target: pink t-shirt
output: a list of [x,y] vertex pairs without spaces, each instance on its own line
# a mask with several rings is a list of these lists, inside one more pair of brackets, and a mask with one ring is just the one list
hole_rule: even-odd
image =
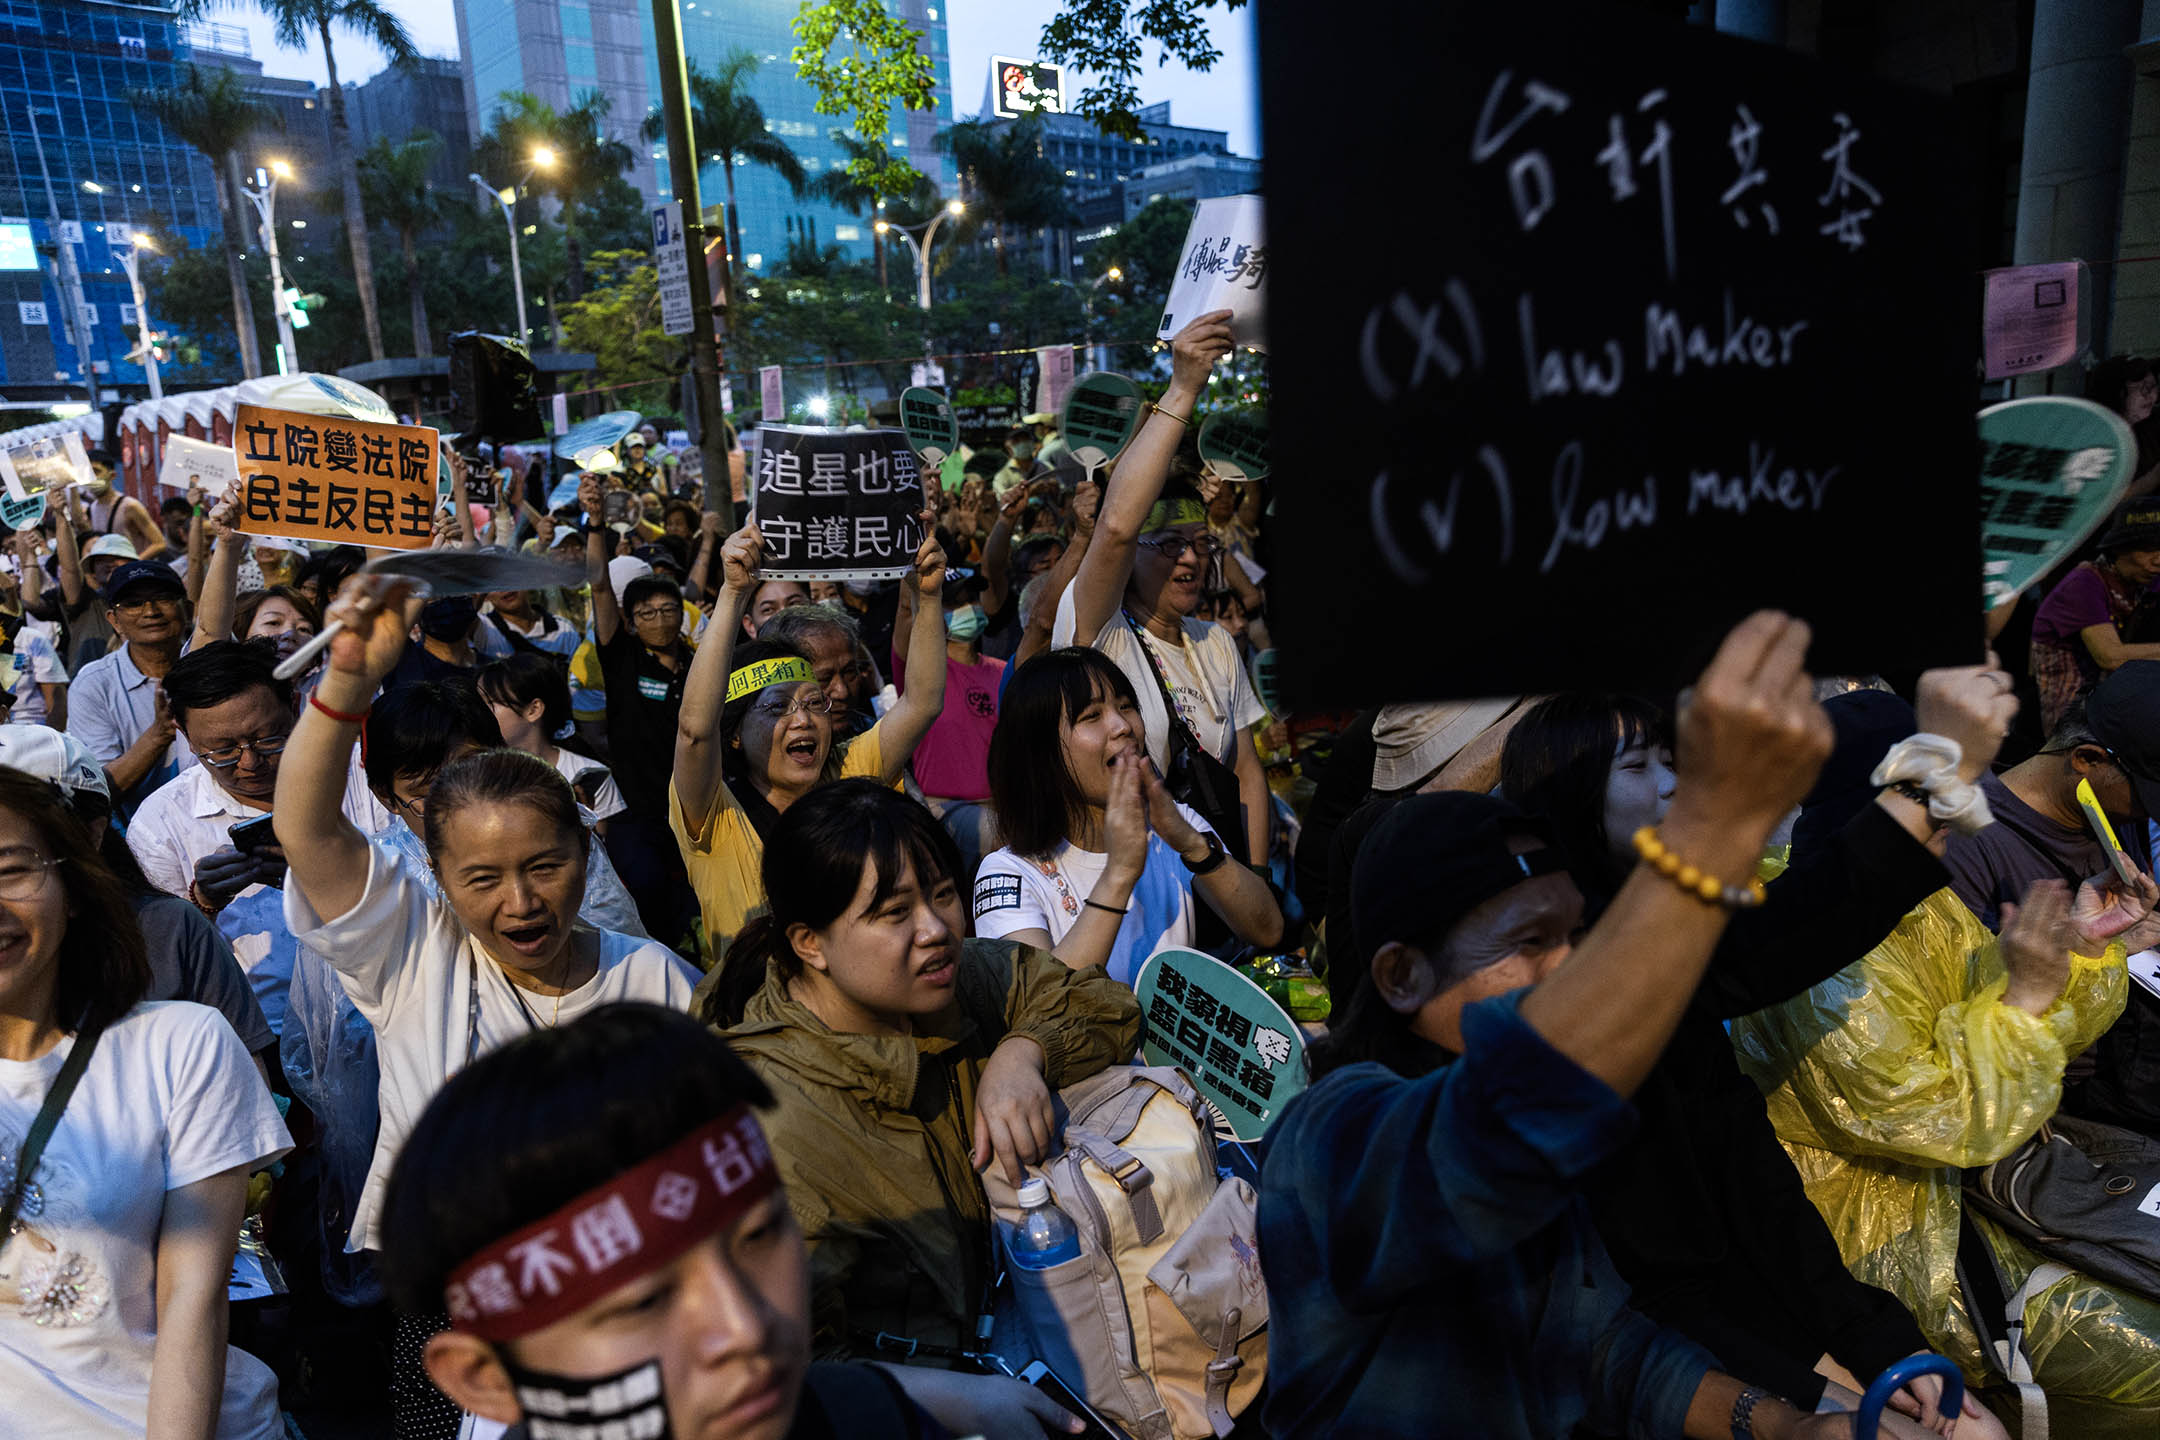
[[[988,799],[987,755],[998,712],[998,696],[1006,661],[986,657],[971,665],[948,657],[945,698],[942,712],[917,747],[913,759],[916,780],[925,795],[937,798],[974,801]],[[905,669],[895,664],[896,676]]]

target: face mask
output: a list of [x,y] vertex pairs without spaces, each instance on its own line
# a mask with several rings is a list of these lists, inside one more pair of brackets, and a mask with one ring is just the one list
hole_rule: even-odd
[[844,582],[845,591],[865,600],[874,594],[878,586],[878,581],[866,579],[851,579]]
[[840,596],[836,595],[827,597],[817,603],[826,608],[836,611],[845,611],[847,602]]
[[945,618],[946,631],[950,638],[964,641],[978,638],[987,626],[987,618],[982,606],[971,604],[946,613]]
[[669,1440],[671,1433],[658,1359],[649,1360],[616,1375],[591,1380],[573,1379],[527,1368],[510,1359],[502,1346],[496,1349],[527,1421],[545,1422],[551,1435],[590,1437],[595,1440],[604,1435],[634,1435],[643,1440]]

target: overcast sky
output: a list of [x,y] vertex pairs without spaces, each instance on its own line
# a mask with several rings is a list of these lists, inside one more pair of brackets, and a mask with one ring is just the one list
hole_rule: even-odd
[[[1156,67],[1154,46],[1149,47],[1138,86],[1144,103],[1170,99],[1176,123],[1228,130],[1231,151],[1250,156],[1259,154],[1256,66],[1251,5],[1231,15],[1215,14],[1212,20],[1214,41],[1224,56],[1208,74],[1195,74],[1176,64]],[[955,101],[962,116],[974,114],[981,104],[990,55],[1032,56],[1043,25],[1058,9],[1057,0],[950,0],[947,16]],[[319,42],[304,52],[277,48],[270,23],[251,7],[236,5],[211,11],[209,18],[221,24],[239,24],[250,32],[253,53],[270,74],[327,81]],[[458,54],[453,7],[444,0],[386,0],[388,8],[402,17],[422,52],[446,58]],[[342,80],[363,80],[383,68],[382,58],[366,41],[337,36]]]

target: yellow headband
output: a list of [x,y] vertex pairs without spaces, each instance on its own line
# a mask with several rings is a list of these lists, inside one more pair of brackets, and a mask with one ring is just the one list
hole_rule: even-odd
[[730,676],[725,699],[729,703],[776,683],[815,683],[815,677],[807,661],[793,656],[754,662],[734,671]]

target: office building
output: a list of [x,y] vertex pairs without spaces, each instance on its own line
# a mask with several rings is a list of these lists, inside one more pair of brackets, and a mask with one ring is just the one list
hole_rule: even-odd
[[0,0],[0,237],[0,404],[13,411],[86,401],[82,368],[57,280],[52,218],[73,252],[88,318],[88,354],[103,398],[135,398],[145,393],[141,368],[126,360],[134,314],[130,288],[114,249],[127,224],[155,221],[175,228],[190,245],[212,243],[221,223],[207,163],[129,102],[130,91],[171,87],[188,48],[170,4],[104,0]]
[[[587,90],[599,90],[611,101],[608,129],[635,149],[640,161],[626,177],[654,203],[672,196],[665,143],[646,141],[639,132],[645,117],[658,107],[659,69],[649,7],[636,0],[455,0],[465,76],[467,122],[475,138],[487,131],[500,94],[520,89],[561,110]],[[736,49],[748,50],[764,59],[752,87],[772,133],[791,147],[812,179],[844,164],[844,152],[829,138],[847,119],[814,112],[815,93],[798,79],[789,55],[795,43],[790,27],[800,0],[684,0],[680,16],[685,55],[711,69]],[[753,271],[782,262],[791,233],[811,237],[818,246],[836,244],[858,260],[871,254],[871,216],[843,212],[813,197],[796,198],[777,174],[759,165],[737,165],[735,184],[746,266]],[[938,76],[935,109],[897,113],[889,145],[949,191],[952,165],[936,148],[936,135],[954,119],[944,18],[937,0],[891,0],[893,13],[917,29]],[[701,198],[710,205],[727,199],[722,168],[705,154],[700,177]]]
[[[252,57],[249,32],[232,24],[197,21],[183,27],[192,62],[203,69],[218,68],[233,72],[250,98],[269,109],[276,119],[254,131],[238,150],[245,183],[274,159],[284,161],[296,178],[280,185],[276,210],[284,228],[298,220],[305,227],[331,217],[313,201],[317,192],[334,189],[338,183],[332,161],[327,97],[311,80],[265,74],[263,61]],[[260,253],[259,229],[252,210],[243,212],[243,232],[250,252]],[[297,237],[287,236],[280,244],[289,247]]]
[[1129,221],[1153,201],[1167,198],[1191,205],[1205,199],[1260,192],[1262,167],[1260,160],[1220,153],[1200,152],[1181,156],[1148,166],[1122,184],[1123,220]]
[[449,194],[471,195],[472,149],[461,61],[429,57],[406,69],[385,69],[364,83],[344,85],[346,112],[355,149],[364,151],[380,137],[396,145],[425,129],[442,141],[429,177],[431,185]]

